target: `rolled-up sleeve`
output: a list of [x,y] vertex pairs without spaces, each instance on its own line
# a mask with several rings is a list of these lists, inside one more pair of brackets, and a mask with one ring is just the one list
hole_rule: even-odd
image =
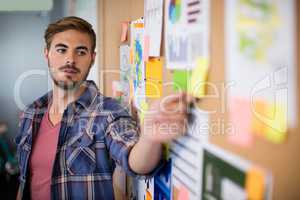
[[131,118],[129,114],[128,115],[119,113],[119,115],[112,115],[111,117],[112,121],[109,124],[106,130],[106,140],[108,147],[110,155],[115,162],[123,168],[128,175],[141,179],[145,179],[153,177],[159,170],[163,165],[164,161],[162,159],[153,171],[147,174],[137,174],[130,168],[129,163],[129,156],[130,152],[133,147],[137,142],[139,138],[139,130],[136,122]]

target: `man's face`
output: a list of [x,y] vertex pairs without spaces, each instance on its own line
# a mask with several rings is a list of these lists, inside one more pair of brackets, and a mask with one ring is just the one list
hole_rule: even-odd
[[85,80],[94,61],[95,57],[95,53],[91,49],[92,44],[89,35],[75,30],[69,30],[62,32],[58,33],[53,36],[51,44],[49,50],[45,49],[45,56],[47,60],[51,76],[55,84],[59,87],[65,90],[71,90],[77,87]]

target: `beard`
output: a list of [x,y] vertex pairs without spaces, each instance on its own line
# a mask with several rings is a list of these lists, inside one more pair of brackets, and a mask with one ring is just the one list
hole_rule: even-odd
[[74,80],[73,81],[71,76],[66,76],[68,80],[69,81],[59,80],[57,79],[55,75],[57,72],[62,71],[66,69],[70,69],[80,74],[81,72],[81,70],[76,67],[76,66],[68,64],[60,67],[56,70],[53,70],[53,69],[48,61],[48,65],[51,77],[55,85],[60,88],[66,91],[70,91],[77,90],[86,80],[90,70],[92,64],[90,64],[88,70],[84,75],[82,79],[77,81]]

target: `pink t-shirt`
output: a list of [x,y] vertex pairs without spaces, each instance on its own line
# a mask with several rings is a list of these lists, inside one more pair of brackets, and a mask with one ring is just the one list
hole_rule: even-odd
[[51,180],[52,170],[56,153],[57,146],[60,127],[61,123],[59,123],[53,126],[49,119],[48,112],[46,112],[43,118],[37,135],[34,142],[32,151],[30,159],[30,186],[31,196],[32,200],[50,200],[51,196],[50,194]]

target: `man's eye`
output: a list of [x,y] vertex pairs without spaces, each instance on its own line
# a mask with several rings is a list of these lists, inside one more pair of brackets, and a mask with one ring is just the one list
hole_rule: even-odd
[[87,54],[86,53],[85,51],[77,51],[77,53],[79,56],[83,56]]
[[65,53],[66,51],[66,49],[57,49],[57,52],[60,53]]

